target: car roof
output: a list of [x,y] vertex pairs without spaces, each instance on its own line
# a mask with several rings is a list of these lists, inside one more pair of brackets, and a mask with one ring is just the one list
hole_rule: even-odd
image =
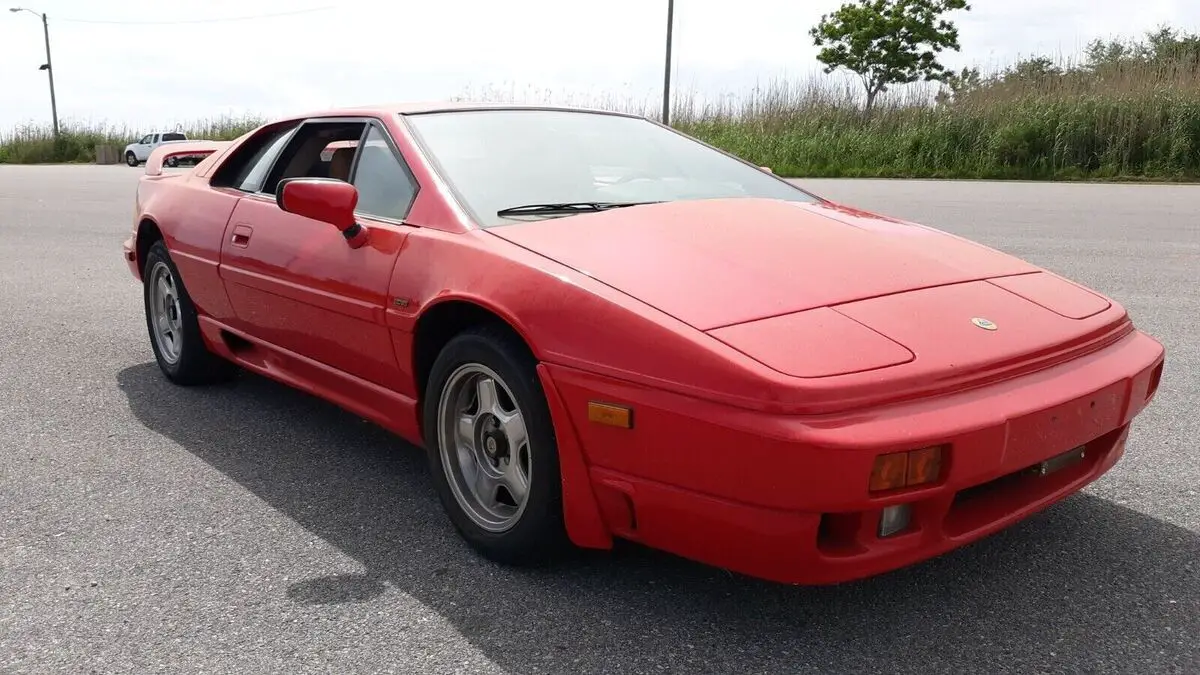
[[307,117],[324,117],[342,115],[360,115],[364,114],[383,115],[413,115],[429,113],[480,110],[549,110],[607,114],[639,118],[644,116],[635,114],[602,109],[559,105],[465,101],[438,101],[420,102],[408,101],[388,104],[384,103],[333,108],[290,117],[292,119],[299,119]]

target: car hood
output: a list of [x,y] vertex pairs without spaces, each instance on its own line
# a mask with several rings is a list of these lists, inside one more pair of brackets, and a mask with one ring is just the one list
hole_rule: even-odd
[[703,331],[796,312],[914,290],[1038,271],[1035,266],[992,249],[934,229],[825,202],[804,203],[762,199],[740,198],[673,202],[625,208],[570,217],[544,219],[491,228],[488,232],[574,269]]

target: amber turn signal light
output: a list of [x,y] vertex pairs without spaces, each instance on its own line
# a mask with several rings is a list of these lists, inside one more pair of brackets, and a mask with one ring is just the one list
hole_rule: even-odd
[[879,456],[875,460],[870,479],[870,491],[875,492],[896,489],[904,487],[907,480],[907,465],[908,457],[907,453],[893,453]]
[[942,446],[934,446],[908,452],[908,465],[905,486],[920,485],[937,481],[941,474],[942,458]]
[[870,477],[869,488],[871,492],[881,492],[922,485],[936,482],[941,476],[944,446],[933,446],[910,451],[880,455],[875,460]]
[[588,405],[588,419],[592,422],[605,425],[629,429],[633,427],[632,414],[632,409],[622,406],[591,401]]

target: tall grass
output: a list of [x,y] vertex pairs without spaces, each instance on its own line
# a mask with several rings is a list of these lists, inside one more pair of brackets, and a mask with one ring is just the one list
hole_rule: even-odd
[[[953,96],[942,85],[915,86],[884,93],[869,114],[862,109],[863,94],[853,85],[826,78],[774,81],[741,94],[710,98],[687,92],[672,102],[672,126],[739,156],[788,176],[1034,179],[1113,179],[1200,180],[1200,64],[1133,62],[1096,70],[1082,64],[1054,65],[1052,72],[1024,72],[1033,60],[997,72]],[[577,101],[542,90],[483,89],[464,97],[479,100],[530,102],[549,100],[660,117],[659,101],[607,96]]]
[[[957,78],[949,89],[938,85],[915,86],[883,94],[870,114],[862,109],[862,93],[827,76],[797,81],[776,81],[742,94],[708,98],[691,91],[674,98],[672,125],[726,150],[788,176],[1200,180],[1200,37],[1180,42],[1194,51],[1169,57],[1148,52],[1151,41],[1119,49],[1110,44],[1093,47],[1088,59],[1078,63],[1056,63],[1044,58],[1026,60],[989,75]],[[134,139],[134,129],[78,123],[65,127],[57,145],[46,127],[28,126],[0,133],[0,162],[92,161],[95,143],[124,144]],[[609,94],[563,96],[550,90],[485,88],[462,97],[477,100],[562,103],[631,112],[658,119],[660,102],[651,95],[642,100]],[[232,139],[261,121],[251,118],[220,118],[184,126],[191,138]]]
[[699,115],[681,120],[677,126],[719,147],[786,175],[846,177],[925,177],[1039,179],[1131,179],[1192,180],[1200,178],[1200,91],[1163,88],[1143,91],[1092,92],[1069,95],[1034,91],[1007,98],[993,97],[968,98],[950,105],[887,105],[868,116],[852,106],[800,99],[771,100],[772,94],[740,104],[741,109],[705,110]]
[[[25,124],[6,131],[0,130],[0,163],[28,164],[47,163],[89,163],[95,161],[95,149],[97,145],[114,145],[122,148],[148,131],[123,125],[67,120],[60,124],[59,138],[55,139],[51,125]],[[252,116],[204,119],[182,124],[165,124],[162,129],[183,131],[189,138],[217,140],[231,140],[260,124],[261,120]]]

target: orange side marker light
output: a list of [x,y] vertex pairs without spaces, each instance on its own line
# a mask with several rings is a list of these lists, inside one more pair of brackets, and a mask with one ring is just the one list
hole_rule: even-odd
[[628,407],[591,401],[588,405],[588,417],[589,421],[600,424],[622,428],[631,429],[633,425],[632,415],[633,411]]

